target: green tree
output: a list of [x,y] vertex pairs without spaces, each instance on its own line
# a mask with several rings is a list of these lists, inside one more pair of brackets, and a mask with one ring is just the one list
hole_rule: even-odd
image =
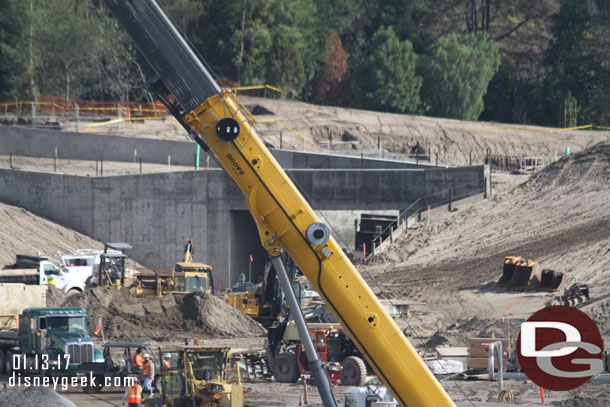
[[422,83],[422,78],[416,74],[416,56],[409,40],[400,41],[391,27],[383,27],[376,32],[371,41],[368,54],[359,68],[358,102],[361,107],[375,110],[399,112],[415,112],[420,104],[419,94]]
[[23,33],[27,25],[26,17],[28,13],[26,7],[28,2],[17,0],[0,0],[0,9],[4,11],[0,15],[0,100],[12,99],[19,96],[24,85],[24,74],[26,68],[22,38]]
[[[610,89],[609,75],[593,52],[588,52],[586,45],[587,38],[591,36],[591,19],[586,3],[576,0],[562,0],[559,12],[553,16],[551,30],[553,37],[545,57],[545,64],[551,70],[544,81],[545,93],[538,119],[542,123],[557,126],[562,126],[576,123],[599,123],[602,118],[607,116],[607,108],[605,103],[600,106],[597,101],[607,99],[607,94]],[[578,120],[568,118],[570,111],[578,113]]]
[[266,78],[268,83],[284,90],[288,96],[297,96],[305,84],[305,78],[303,61],[301,55],[297,50],[293,43],[287,36],[281,35],[276,35],[273,42],[272,48],[267,60],[267,71]]
[[498,69],[500,61],[500,55],[494,43],[490,41],[486,33],[480,33],[473,34],[457,34],[453,33],[440,38],[435,42],[432,53],[424,58],[420,67],[424,80],[422,91],[422,97],[430,113],[437,116],[466,120],[477,120],[484,108],[483,99],[490,81]]

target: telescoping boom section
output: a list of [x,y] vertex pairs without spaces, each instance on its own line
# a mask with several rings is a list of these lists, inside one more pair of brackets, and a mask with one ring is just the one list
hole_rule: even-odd
[[[310,206],[257,135],[250,123],[248,113],[231,91],[218,88],[203,64],[154,0],[105,0],[108,5],[158,74],[167,91],[177,101],[169,108],[190,131],[191,137],[212,155],[242,190],[249,209],[257,225],[262,244],[270,255],[276,258],[283,249],[287,251],[320,294],[381,379],[402,406],[419,407],[447,407],[455,405],[428,368],[330,234],[327,226],[321,223]],[[204,100],[193,108],[194,102]]]

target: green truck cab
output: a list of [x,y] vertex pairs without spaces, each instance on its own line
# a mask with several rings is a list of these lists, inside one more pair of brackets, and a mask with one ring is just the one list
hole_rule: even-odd
[[0,362],[0,371],[10,375],[14,372],[24,374],[61,375],[76,375],[78,365],[87,362],[103,361],[103,352],[95,347],[87,331],[87,311],[83,308],[26,308],[19,317],[18,328],[0,329]]

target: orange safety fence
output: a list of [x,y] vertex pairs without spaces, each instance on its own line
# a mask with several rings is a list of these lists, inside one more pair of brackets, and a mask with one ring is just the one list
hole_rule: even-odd
[[135,102],[123,102],[119,101],[99,102],[71,99],[47,95],[43,95],[39,101],[26,101],[0,102],[0,115],[2,111],[20,114],[31,114],[34,105],[37,115],[75,116],[78,108],[78,114],[84,116],[98,116],[107,117],[112,116],[126,118],[160,118],[168,116],[168,109],[160,102],[151,103]]

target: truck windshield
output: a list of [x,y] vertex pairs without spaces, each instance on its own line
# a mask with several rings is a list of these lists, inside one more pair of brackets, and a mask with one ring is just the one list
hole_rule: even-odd
[[85,317],[60,317],[47,317],[47,325],[48,329],[55,330],[86,330],[87,325]]
[[187,287],[186,291],[191,292],[199,291],[206,292],[207,280],[205,277],[196,276],[186,277],[187,283]]

